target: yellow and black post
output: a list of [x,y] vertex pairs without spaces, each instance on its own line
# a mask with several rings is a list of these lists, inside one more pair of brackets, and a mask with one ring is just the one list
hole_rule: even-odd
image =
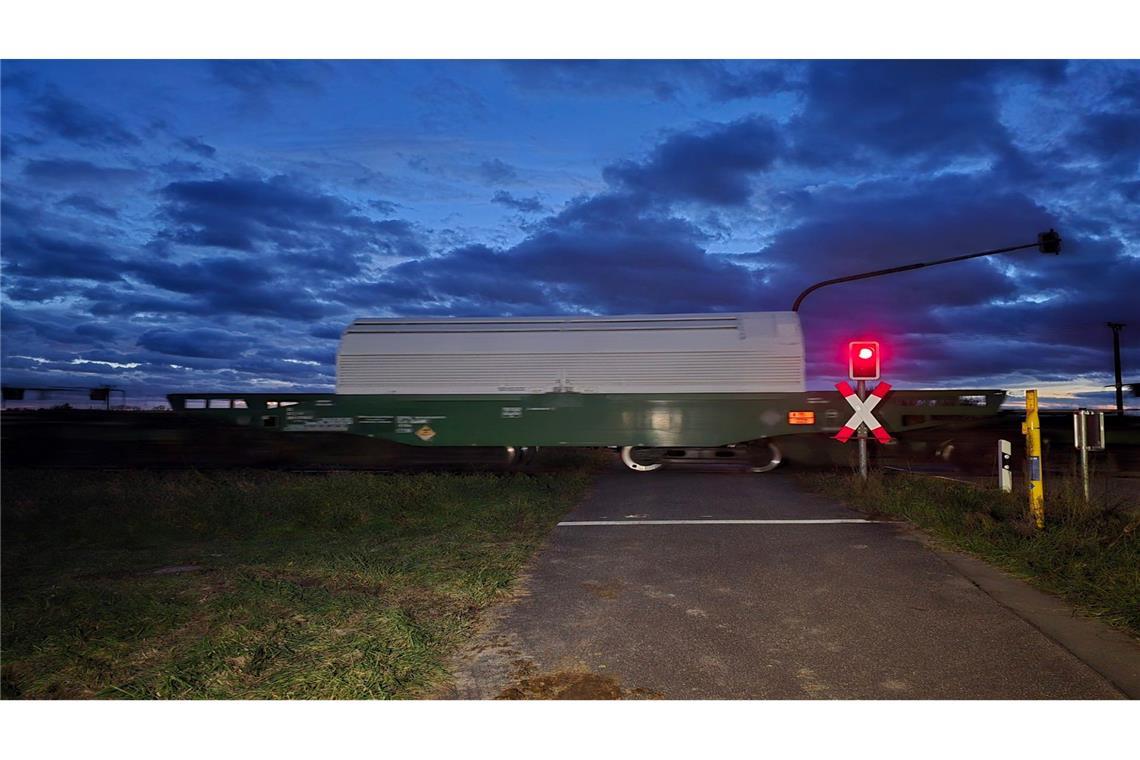
[[1044,498],[1040,427],[1038,407],[1037,389],[1026,390],[1026,420],[1022,426],[1022,431],[1026,438],[1026,443],[1028,470],[1027,478],[1030,512],[1038,529],[1044,529]]

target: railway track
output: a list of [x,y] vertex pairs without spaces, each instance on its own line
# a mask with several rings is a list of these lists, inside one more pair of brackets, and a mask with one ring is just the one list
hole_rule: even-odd
[[[599,449],[540,449],[530,462],[518,462],[518,453],[502,447],[413,447],[341,433],[317,432],[291,435],[227,425],[199,417],[162,412],[64,410],[4,411],[0,416],[0,454],[4,467],[135,469],[252,467],[307,472],[362,471],[401,471],[423,469],[536,470],[568,457],[603,456]],[[1024,457],[1019,415],[1008,411],[992,417],[907,432],[891,445],[870,447],[875,466],[971,478],[993,475],[996,441],[1001,438],[1013,441],[1015,462]],[[1121,476],[1140,476],[1140,417],[1109,418],[1109,449],[1092,457],[1096,471]],[[825,433],[776,439],[784,465],[799,467],[852,467],[854,448],[833,442]],[[1047,470],[1053,474],[1071,472],[1074,464],[1069,415],[1047,414],[1042,416]],[[728,463],[711,456],[704,458],[665,457],[667,468],[714,468],[726,471],[756,466],[746,458]],[[616,448],[610,455],[616,461],[620,452]]]

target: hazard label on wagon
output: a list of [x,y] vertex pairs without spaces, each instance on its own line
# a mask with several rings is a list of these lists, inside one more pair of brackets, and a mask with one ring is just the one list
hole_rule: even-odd
[[424,425],[415,431],[415,435],[423,441],[429,441],[436,436],[436,432],[428,425]]

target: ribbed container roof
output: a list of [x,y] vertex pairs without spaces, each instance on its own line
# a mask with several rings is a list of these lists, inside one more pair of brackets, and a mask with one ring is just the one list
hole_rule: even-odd
[[337,360],[337,392],[344,394],[472,394],[570,392],[593,393],[631,393],[780,392],[803,391],[804,381],[803,345],[798,316],[790,312],[755,312],[732,314],[708,314],[495,318],[365,318],[356,320],[343,334]]

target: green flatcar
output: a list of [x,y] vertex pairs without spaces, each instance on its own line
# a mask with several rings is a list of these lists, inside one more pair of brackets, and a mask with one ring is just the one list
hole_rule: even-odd
[[[502,447],[518,458],[537,447],[612,447],[631,470],[652,471],[671,459],[743,459],[758,473],[780,465],[789,439],[833,435],[850,415],[850,408],[836,391],[813,392],[805,390],[803,337],[797,313],[790,312],[575,317],[359,319],[345,330],[338,349],[336,393],[206,393],[169,395],[174,410],[224,417],[235,424],[277,429],[283,433],[345,432],[417,447]],[[1003,390],[895,391],[876,412],[894,432],[928,426],[952,416],[994,414],[1004,398]]]

